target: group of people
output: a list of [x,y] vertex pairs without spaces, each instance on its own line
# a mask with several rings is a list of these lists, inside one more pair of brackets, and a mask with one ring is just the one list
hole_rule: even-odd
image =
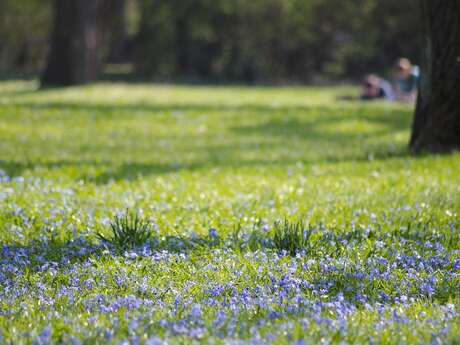
[[391,101],[397,101],[414,102],[417,97],[418,88],[420,76],[420,72],[419,67],[412,64],[408,58],[399,58],[396,62],[393,72],[393,80],[390,82],[374,74],[366,75],[363,81],[361,97],[362,100],[376,100],[381,99]]

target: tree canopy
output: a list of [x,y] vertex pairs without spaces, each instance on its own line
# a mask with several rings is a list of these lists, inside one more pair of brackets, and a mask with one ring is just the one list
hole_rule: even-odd
[[[99,49],[103,61],[112,58],[119,60],[123,57],[134,64],[137,75],[145,79],[192,80],[202,81],[299,82],[326,79],[354,78],[368,71],[385,71],[397,56],[405,56],[417,60],[421,45],[419,38],[420,27],[417,0],[388,0],[384,1],[372,0],[307,0],[195,0],[191,1],[175,0],[117,0],[119,8],[124,8],[120,3],[125,2],[124,11],[113,11],[114,15],[126,15],[124,19],[114,21],[119,24],[112,34],[116,36],[104,41]],[[19,1],[5,0],[0,3],[0,73],[28,70],[41,71],[50,46],[45,44],[51,37],[52,19],[52,1],[24,0]],[[111,48],[107,46],[121,40],[121,34],[126,44]],[[119,26],[121,22],[126,26],[125,30]]]

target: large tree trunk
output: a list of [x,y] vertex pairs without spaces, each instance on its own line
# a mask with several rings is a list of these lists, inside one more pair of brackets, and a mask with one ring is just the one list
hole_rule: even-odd
[[422,77],[410,144],[412,151],[416,153],[425,151],[438,152],[449,152],[460,148],[460,0],[421,0],[425,34],[425,45],[426,49],[422,69]]
[[50,52],[46,69],[42,78],[42,86],[62,86],[82,84],[93,81],[97,78],[100,65],[98,47],[99,49],[100,34],[98,24],[99,11],[102,0],[55,0],[54,11],[55,9],[55,19]]

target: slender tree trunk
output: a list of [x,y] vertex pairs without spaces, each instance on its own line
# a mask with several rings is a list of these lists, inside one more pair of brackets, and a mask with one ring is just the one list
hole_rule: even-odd
[[438,152],[449,152],[460,148],[460,0],[421,0],[424,25],[425,47],[424,62],[422,66],[422,77],[413,126],[410,144],[412,151],[416,153],[425,151]]
[[99,9],[101,5],[101,0],[55,0],[54,11],[55,9],[55,19],[50,52],[46,69],[42,78],[42,86],[61,86],[82,84],[93,81],[97,78],[99,70],[99,38],[98,21]]
[[176,72],[178,76],[189,76],[190,72],[190,48],[189,50],[190,42],[190,30],[188,22],[186,15],[182,15],[175,24],[176,34],[175,40],[176,58]]
[[109,57],[109,61],[116,63],[123,62],[126,58],[126,43],[128,34],[127,31],[127,26],[126,9],[127,5],[126,0],[111,0],[110,12],[110,16],[108,26],[110,27],[109,40],[110,38],[109,51],[110,49]]

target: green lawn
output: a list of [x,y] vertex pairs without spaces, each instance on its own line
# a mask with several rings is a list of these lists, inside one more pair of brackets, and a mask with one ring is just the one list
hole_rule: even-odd
[[[36,82],[0,82],[0,343],[23,344],[191,344],[306,344],[327,343],[442,344],[460,343],[460,154],[413,157],[406,151],[413,111],[409,105],[337,101],[340,96],[358,93],[354,88],[197,87],[141,84],[97,84],[83,87],[37,91]],[[143,246],[124,252],[99,239],[98,232],[110,237],[110,221],[128,209],[151,222],[152,239]],[[276,220],[305,221],[311,234],[306,247],[295,253],[282,251],[274,239]]]

